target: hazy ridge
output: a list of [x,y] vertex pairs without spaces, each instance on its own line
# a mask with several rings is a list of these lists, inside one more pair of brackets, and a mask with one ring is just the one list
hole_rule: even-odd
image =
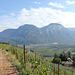
[[6,41],[11,43],[24,44],[48,44],[53,43],[58,44],[56,43],[61,44],[70,44],[68,43],[73,44],[75,43],[75,34],[74,36],[75,32],[73,31],[72,31],[67,28],[66,29],[63,25],[56,23],[52,23],[44,27],[40,28],[37,27],[33,25],[26,24],[22,26],[21,26],[17,29],[9,29],[5,30],[2,32],[0,32],[0,41]]

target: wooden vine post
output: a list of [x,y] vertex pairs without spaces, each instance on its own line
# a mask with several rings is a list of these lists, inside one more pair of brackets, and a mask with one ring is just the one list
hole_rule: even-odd
[[73,69],[72,71],[72,75],[73,75]]
[[24,45],[24,64],[25,62],[25,43]]
[[18,60],[18,52],[16,48],[16,57]]
[[58,75],[59,75],[59,62],[58,64]]
[[26,68],[25,61],[25,43],[24,46],[24,70]]
[[54,65],[54,75],[55,75],[55,63]]
[[35,62],[36,60],[36,52],[35,54]]

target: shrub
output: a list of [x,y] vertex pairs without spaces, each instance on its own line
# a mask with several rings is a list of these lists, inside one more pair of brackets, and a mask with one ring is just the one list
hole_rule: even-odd
[[53,61],[55,63],[61,63],[61,59],[57,57],[58,58],[54,58]]

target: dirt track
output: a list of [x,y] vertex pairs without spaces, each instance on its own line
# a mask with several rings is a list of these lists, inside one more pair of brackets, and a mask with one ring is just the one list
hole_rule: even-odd
[[4,53],[0,51],[0,75],[18,75],[18,72],[16,68],[12,63],[8,57],[8,56],[4,54]]

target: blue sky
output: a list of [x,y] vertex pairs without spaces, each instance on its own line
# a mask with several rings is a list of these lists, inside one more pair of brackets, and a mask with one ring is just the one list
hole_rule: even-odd
[[75,27],[75,0],[0,0],[0,31],[10,28],[17,28],[22,25],[27,24],[32,24],[38,27],[42,27],[47,25],[51,23],[59,23],[63,25],[65,27]]

